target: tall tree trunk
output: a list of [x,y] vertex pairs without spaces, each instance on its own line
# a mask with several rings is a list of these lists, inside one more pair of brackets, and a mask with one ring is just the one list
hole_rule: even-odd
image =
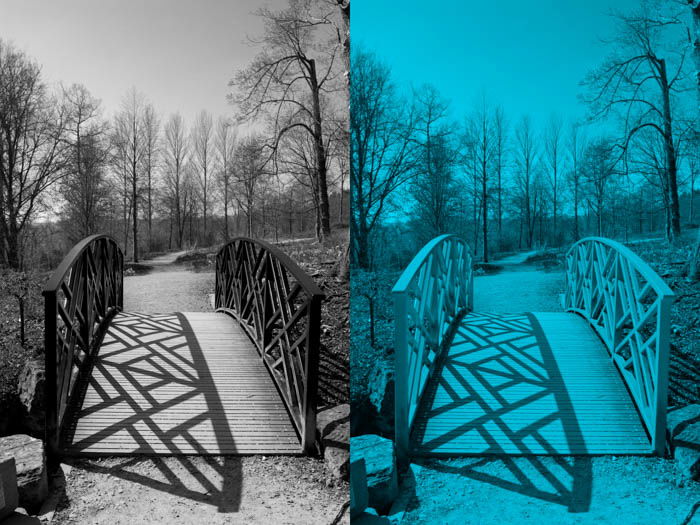
[[[693,51],[695,67],[696,83],[696,95],[697,99],[694,140],[696,155],[700,144],[700,2],[697,0],[690,0],[692,12],[694,34]],[[696,242],[690,260],[688,275],[690,279],[696,280],[700,279],[700,228],[698,228]],[[693,192],[691,188],[691,200],[693,197]]]
[[487,207],[488,209],[487,192],[487,184],[486,159],[484,154],[482,169],[482,222],[483,244],[483,261],[488,263],[488,223],[487,225],[488,218]]
[[323,142],[322,122],[322,118],[320,106],[320,91],[318,85],[314,60],[310,60],[310,74],[313,108],[313,116],[314,142],[316,161],[316,169],[318,192],[320,222],[319,241],[330,235],[331,230],[330,225],[330,210],[327,185],[327,168],[325,150]]
[[680,234],[681,229],[680,224],[680,211],[677,182],[677,162],[675,148],[673,141],[672,120],[670,105],[670,91],[667,78],[665,60],[660,59],[660,73],[663,99],[664,135],[664,141],[669,198],[670,212],[670,230],[671,240],[676,239]]

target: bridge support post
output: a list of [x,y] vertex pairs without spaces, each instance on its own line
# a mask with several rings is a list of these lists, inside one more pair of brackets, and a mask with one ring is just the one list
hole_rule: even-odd
[[44,394],[45,404],[45,441],[48,461],[51,468],[56,465],[59,446],[58,404],[57,395],[57,367],[56,344],[56,321],[57,313],[55,292],[44,292],[44,317],[45,331],[44,338],[45,372]]
[[397,457],[397,462],[402,465],[408,462],[410,432],[409,423],[408,386],[409,360],[407,342],[407,297],[405,293],[394,293],[394,312],[395,328],[394,335],[395,357],[395,437]]
[[671,305],[673,301],[673,296],[664,296],[660,298],[661,302],[658,313],[657,326],[658,334],[656,358],[658,374],[655,393],[655,423],[652,438],[652,447],[657,455],[664,456],[666,448],[666,437],[669,361],[670,333],[670,321]]
[[314,450],[316,439],[316,417],[317,403],[318,371],[320,355],[320,343],[321,301],[317,296],[310,301],[307,328],[307,343],[305,368],[307,372],[304,405],[305,409],[304,420],[304,432],[302,438],[302,449],[305,454],[311,455]]

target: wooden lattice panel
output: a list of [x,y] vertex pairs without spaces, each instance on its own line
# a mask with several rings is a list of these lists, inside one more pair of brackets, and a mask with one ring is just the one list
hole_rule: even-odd
[[396,438],[401,454],[406,450],[409,431],[425,388],[434,371],[437,357],[451,337],[456,320],[472,307],[472,278],[471,257],[468,245],[460,238],[448,234],[432,240],[416,256],[399,279],[393,290],[395,306],[396,405]]
[[278,387],[295,425],[301,436],[304,449],[310,452],[315,442],[315,422],[318,375],[320,324],[320,303],[324,296],[314,282],[286,255],[268,244],[239,237],[225,246],[217,254],[215,305],[217,309],[235,317],[254,343]]
[[659,453],[663,453],[665,442],[668,376],[670,309],[673,293],[658,275],[643,261],[627,248],[611,240],[598,238],[589,238],[578,242],[567,252],[565,306],[567,310],[584,316],[601,337],[633,396],[637,407]]
[[45,300],[45,342],[47,398],[47,414],[46,437],[50,454],[56,451],[59,433],[64,421],[66,410],[78,380],[89,372],[89,358],[93,355],[112,316],[123,307],[123,255],[116,242],[108,236],[96,235],[79,242],[64,259],[47,283],[43,292]]

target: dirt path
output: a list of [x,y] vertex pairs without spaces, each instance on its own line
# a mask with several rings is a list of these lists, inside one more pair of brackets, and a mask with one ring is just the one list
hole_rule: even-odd
[[[700,501],[700,484],[693,483],[681,488],[677,485],[672,461],[651,457],[606,457],[556,458],[552,457],[495,459],[469,458],[427,461],[416,466],[402,478],[402,496],[408,507],[401,524],[499,524],[503,523],[534,524],[586,524],[609,523],[644,524],[680,524],[696,501]],[[518,313],[530,311],[561,311],[559,296],[564,287],[564,276],[560,270],[547,272],[529,265],[519,264],[513,259],[507,263],[509,271],[476,277],[474,282],[475,310],[502,313]]]
[[[265,524],[327,524],[331,522],[348,496],[347,484],[329,482],[321,460],[307,457],[188,457],[163,458],[111,458],[71,461],[71,468],[66,480],[65,495],[59,505],[54,523],[129,524],[175,523],[180,524],[260,523]],[[172,264],[178,253],[157,260],[158,269],[142,275],[128,276],[124,278],[124,306],[127,311],[162,313],[178,311],[210,311],[208,296],[214,290],[214,272],[196,272]],[[153,260],[143,263],[152,266]]]
[[179,251],[177,252],[170,252],[163,255],[142,261],[144,264],[152,266],[161,266],[170,265],[174,263],[177,259],[179,257],[187,253],[186,251]]

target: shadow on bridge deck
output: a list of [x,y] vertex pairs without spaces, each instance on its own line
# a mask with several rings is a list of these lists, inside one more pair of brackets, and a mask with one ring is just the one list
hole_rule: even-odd
[[[520,315],[470,313],[463,319],[450,348],[444,355],[427,387],[414,423],[411,442],[413,456],[483,456],[456,470],[463,475],[535,497],[565,504],[575,511],[586,511],[590,497],[591,469],[589,456],[597,454],[651,454],[651,445],[628,391],[600,341],[582,318],[571,313],[539,313]],[[497,459],[496,455],[510,473],[504,480],[482,472],[480,468]],[[449,464],[432,468],[452,470]],[[550,455],[552,460],[534,455]],[[519,460],[512,456],[528,456]]]
[[[102,470],[113,475],[203,502],[217,502],[220,512],[236,512],[240,499],[241,481],[240,460],[226,456],[256,454],[301,454],[300,441],[276,387],[249,338],[228,315],[215,313],[139,314],[124,313],[115,317],[94,360],[88,382],[81,383],[62,435],[63,453],[70,456],[139,456]],[[191,482],[187,483],[162,461],[154,460],[162,476],[155,480],[133,468],[146,456],[178,456]],[[195,461],[185,455],[214,456]]]

